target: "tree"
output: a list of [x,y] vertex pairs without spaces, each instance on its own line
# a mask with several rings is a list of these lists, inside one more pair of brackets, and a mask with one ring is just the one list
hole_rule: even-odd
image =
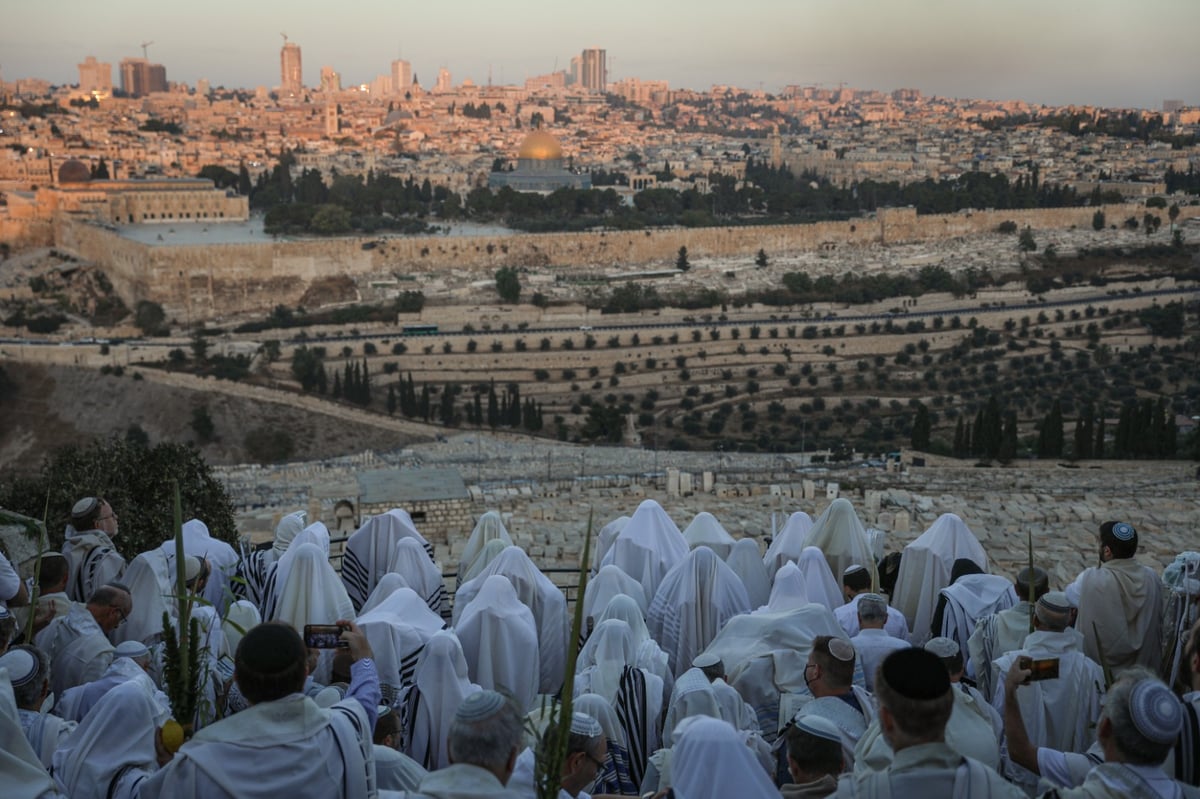
[[1033,252],[1037,250],[1037,245],[1030,227],[1027,226],[1021,230],[1018,242],[1019,250],[1023,252]]
[[165,312],[161,305],[152,301],[140,300],[135,307],[135,324],[145,335],[152,336],[165,335],[168,331],[164,324],[166,320]]
[[1079,459],[1091,459],[1093,450],[1095,411],[1095,406],[1090,403],[1084,407],[1083,412],[1077,420],[1074,435],[1074,458]]
[[914,450],[921,451],[927,451],[930,443],[931,423],[929,412],[924,403],[918,403],[911,433],[911,445]]
[[203,444],[211,442],[215,440],[215,427],[206,405],[200,405],[192,409],[191,420],[190,425],[199,442]]
[[768,265],[768,258],[765,252],[765,250],[760,248],[756,256],[755,263],[758,268],[766,268]]
[[521,287],[518,271],[512,267],[503,267],[495,272],[496,288],[502,302],[512,304],[517,303],[520,297]]
[[686,246],[680,246],[675,264],[677,269],[683,272],[687,272],[690,268],[688,253]]
[[302,390],[307,392],[318,388],[325,383],[325,370],[322,352],[302,346],[293,351],[291,371],[294,378],[300,383]]
[[209,344],[208,340],[202,333],[202,331],[198,331],[192,336],[191,348],[194,360],[198,363],[203,363],[206,361],[209,348]]
[[1172,231],[1174,231],[1175,223],[1180,214],[1180,210],[1178,204],[1173,203],[1168,210],[1168,214]]
[[1040,427],[1038,445],[1038,457],[1056,458],[1061,457],[1064,441],[1061,402],[1056,399],[1050,410],[1044,418]]
[[286,429],[260,426],[248,431],[243,442],[248,456],[254,461],[265,464],[285,461],[289,459],[294,451],[294,441]]
[[348,232],[351,228],[351,216],[349,210],[337,205],[329,204],[322,204],[316,210],[311,219],[310,226],[313,232],[323,235],[334,235]]
[[1092,220],[1092,226],[1095,231],[1101,231],[1105,229],[1106,225],[1106,218],[1104,213],[1101,209],[1094,212]]
[[397,407],[397,399],[395,389],[395,384],[388,384],[388,392],[386,400],[386,409],[389,416],[394,415]]

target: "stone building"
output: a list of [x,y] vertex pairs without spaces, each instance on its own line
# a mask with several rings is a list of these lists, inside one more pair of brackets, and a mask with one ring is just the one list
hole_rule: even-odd
[[356,475],[358,495],[354,504],[357,510],[359,526],[372,516],[397,508],[406,510],[423,536],[434,545],[453,545],[453,538],[468,536],[473,526],[468,491],[457,469],[444,468],[440,469],[385,469],[361,472]]
[[513,171],[492,172],[489,176],[489,189],[508,187],[516,191],[549,193],[561,188],[591,189],[590,175],[573,173],[565,168],[562,147],[555,137],[543,131],[535,130],[526,136],[519,150],[517,167]]

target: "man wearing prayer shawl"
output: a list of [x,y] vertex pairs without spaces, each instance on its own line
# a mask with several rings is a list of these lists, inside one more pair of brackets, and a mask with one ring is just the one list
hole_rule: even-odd
[[833,501],[814,523],[805,541],[805,546],[814,546],[820,549],[826,558],[832,574],[837,575],[843,574],[846,568],[853,564],[859,564],[867,568],[873,583],[877,577],[875,561],[865,529],[855,512],[851,503],[846,498],[838,498]]
[[710,548],[702,547],[688,553],[664,578],[649,608],[647,622],[650,632],[666,652],[673,673],[678,674],[688,669],[693,658],[705,649],[730,618],[751,610],[746,591],[740,580]]
[[1136,664],[1156,671],[1160,668],[1162,652],[1161,630],[1164,596],[1161,579],[1153,570],[1137,561],[1138,535],[1130,523],[1109,521],[1100,526],[1100,566],[1086,569],[1066,591],[1068,597],[1079,610],[1076,626],[1084,637],[1084,651],[1091,659],[1099,661],[1101,649],[1108,667],[1116,674]]
[[725,562],[740,579],[747,592],[751,608],[758,608],[767,604],[771,593],[772,584],[771,577],[762,559],[757,541],[751,538],[743,538],[735,543]]
[[430,560],[425,550],[415,539],[405,538],[397,542],[395,554],[389,568],[389,573],[398,575],[403,578],[405,584],[423,598],[432,611],[448,622],[451,617],[450,608],[447,601],[444,581],[440,571],[434,562]]
[[450,763],[446,742],[454,711],[466,697],[481,690],[480,686],[469,681],[467,664],[460,643],[452,630],[436,632],[426,643],[416,664],[413,685],[403,699],[405,714],[403,751],[426,769],[433,770],[447,767]]
[[777,799],[779,792],[762,766],[745,743],[744,736],[724,722],[716,719],[698,718],[691,722],[681,733],[672,758],[672,786],[677,796],[686,799],[693,797],[737,797],[741,799]]
[[427,642],[437,633],[445,628],[443,620],[432,611],[411,588],[400,587],[369,612],[361,614],[356,621],[372,648],[384,698],[389,705],[395,704],[401,692],[412,684],[416,666]]
[[940,590],[951,583],[950,574],[953,563],[960,558],[967,558],[978,564],[983,571],[987,571],[988,562],[986,553],[976,537],[959,516],[951,513],[941,514],[926,531],[904,547],[891,604],[904,615],[913,634],[913,645],[923,645],[929,637],[930,626]]
[[3,787],[5,799],[69,799],[58,791],[58,787],[42,765],[23,733],[7,669],[0,665],[0,773],[3,777]]
[[250,547],[247,542],[243,542],[237,573],[238,580],[233,581],[232,589],[235,597],[249,601],[261,609],[265,601],[265,594],[267,581],[271,567],[282,557],[295,537],[305,528],[306,511],[297,511],[282,516],[275,529],[273,540],[255,547]]
[[838,775],[842,772],[844,760],[842,752],[840,731],[833,722],[818,716],[800,717],[787,730],[786,739],[788,772],[793,782],[783,784],[780,789],[783,799],[823,799],[836,791]]
[[[564,758],[560,774],[558,799],[591,799],[586,789],[593,786],[607,759],[607,743],[603,729],[598,720],[576,710],[572,715]],[[517,758],[512,776],[507,785],[507,789],[527,799],[537,799],[538,793],[535,783],[535,763],[536,755],[532,747],[526,747]],[[543,732],[538,745],[543,752],[553,748],[560,733],[557,726],[548,726]]]
[[888,634],[884,627],[887,617],[888,606],[885,598],[877,594],[861,594],[856,596],[858,632],[852,635],[850,642],[854,647],[861,663],[867,690],[873,690],[875,671],[878,665],[890,652],[910,646],[907,641]]
[[471,681],[486,689],[502,690],[512,695],[517,706],[522,713],[532,710],[536,701],[539,683],[538,633],[532,612],[519,600],[511,582],[502,575],[493,575],[485,579],[474,599],[462,612],[455,629],[463,649]]
[[73,505],[70,522],[66,528],[62,553],[68,559],[70,572],[66,591],[73,601],[83,602],[90,598],[100,586],[119,580],[126,566],[125,560],[117,550],[112,540],[118,531],[118,517],[107,501],[98,497],[85,497]]
[[401,509],[394,509],[371,518],[358,529],[346,542],[341,575],[347,592],[355,609],[360,608],[383,575],[387,573],[395,557],[397,543],[404,538],[413,538],[425,549],[432,562],[433,558],[433,546],[418,532],[409,514]]
[[668,571],[688,554],[688,546],[679,529],[659,504],[653,500],[644,500],[621,530],[604,556],[600,566],[614,564],[642,584],[649,602],[653,599],[662,580]]
[[0,669],[8,669],[21,727],[27,740],[45,769],[51,766],[54,753],[76,726],[75,721],[68,721],[42,711],[42,706],[49,692],[50,662],[45,653],[33,646],[21,645],[12,648],[0,658]]
[[836,797],[970,797],[974,799],[1021,799],[1026,795],[982,763],[958,754],[945,741],[945,729],[953,711],[954,699],[948,674],[938,656],[919,648],[910,648],[892,653],[881,664],[876,680],[881,732],[895,754],[886,770],[856,776],[846,775],[839,780]]
[[80,722],[108,691],[120,684],[131,681],[137,683],[160,709],[160,723],[170,716],[169,702],[166,695],[159,690],[148,672],[152,656],[150,650],[144,645],[134,642],[124,642],[116,647],[112,663],[100,679],[68,690],[57,702],[55,712],[68,719]]
[[783,527],[773,538],[763,558],[765,565],[772,580],[779,569],[787,562],[797,562],[806,545],[807,536],[813,525],[813,521],[807,513],[800,511],[791,514]]
[[307,670],[307,651],[299,634],[286,625],[267,623],[250,630],[240,643],[235,660],[235,680],[251,707],[200,730],[176,753],[170,763],[141,784],[140,799],[168,799],[193,796],[214,799],[276,799],[287,796],[309,796],[333,799],[363,799],[376,795],[372,736],[381,694],[369,644],[352,622],[338,620],[352,662],[350,684],[345,699],[324,710],[302,693]]
[[847,763],[853,763],[855,746],[875,717],[875,707],[870,695],[862,688],[853,684],[856,662],[856,651],[846,639],[819,635],[813,643],[804,672],[804,680],[813,698],[802,705],[795,717],[818,715],[835,723],[842,733],[843,752]]
[[502,541],[507,547],[514,544],[504,524],[501,515],[496,511],[490,510],[481,515],[470,535],[462,553],[456,574],[456,586],[466,581],[466,574],[475,558],[481,553],[488,542],[495,540]]
[[934,624],[940,624],[939,636],[953,639],[958,643],[964,658],[969,657],[968,642],[979,620],[992,614],[1011,608],[1018,600],[1010,580],[1000,576],[978,573],[978,566],[969,560],[959,559],[953,572],[957,573],[960,567],[965,570],[954,579],[951,585],[941,590],[940,598],[946,601],[935,613]]
[[410,757],[398,750],[401,736],[401,723],[396,711],[384,704],[378,708],[378,716],[373,735],[373,747],[377,786],[380,792],[389,791],[415,791],[428,771]]
[[[864,567],[858,564],[853,564],[847,568],[843,575],[843,588],[847,603],[834,609],[834,615],[849,637],[855,637],[860,631],[859,616],[859,600],[861,596],[869,594],[875,596],[880,596],[871,591],[870,572]],[[886,611],[886,620],[882,629],[890,636],[905,642],[909,642],[909,632],[904,615],[894,607],[887,606]]]
[[585,693],[576,696],[572,705],[576,711],[595,718],[600,724],[606,740],[607,753],[593,789],[593,794],[637,796],[639,787],[632,779],[629,762],[629,751],[626,741],[626,737],[612,704],[598,695]]
[[99,679],[111,663],[114,649],[107,636],[129,616],[132,606],[132,600],[127,590],[120,586],[104,585],[97,589],[87,604],[74,603],[66,616],[57,618],[35,638],[36,645],[49,656],[51,661],[51,691],[60,697],[69,688]]
[[1030,600],[1030,583],[1033,583],[1033,604],[1049,591],[1048,575],[1042,568],[1034,567],[1033,573],[1026,567],[1019,571],[1014,585],[1019,602],[1013,607],[987,616],[979,620],[968,641],[969,667],[974,674],[977,687],[982,694],[990,700],[1003,676],[996,674],[992,665],[996,659],[1006,653],[1020,648],[1031,629],[1034,607]]
[[[230,581],[236,575],[239,559],[236,551],[226,542],[213,538],[204,522],[193,518],[185,522],[181,528],[185,555],[195,557],[207,562],[210,572],[205,578],[201,594],[206,601],[217,610],[218,614],[223,614],[232,596]],[[175,541],[171,539],[163,543],[161,547],[168,557],[169,568],[174,575]]]
[[682,533],[690,549],[695,549],[701,546],[706,546],[713,550],[722,561],[727,559],[735,543],[734,539],[711,513],[701,512],[694,517],[692,521]]

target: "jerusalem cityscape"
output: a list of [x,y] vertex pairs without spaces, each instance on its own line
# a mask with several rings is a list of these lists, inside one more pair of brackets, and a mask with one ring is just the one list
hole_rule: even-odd
[[[42,656],[61,739],[34,741],[26,796],[251,796],[240,765],[206,772],[222,723],[283,697],[256,698],[237,641],[282,653],[296,638],[308,651],[306,694],[363,715],[377,738],[362,787],[347,757],[342,795],[483,796],[856,796],[882,774],[901,795],[926,789],[893,775],[905,736],[887,727],[890,700],[918,705],[887,672],[893,657],[858,636],[882,630],[945,663],[992,739],[949,717],[989,782],[968,795],[1134,796],[1110,775],[1106,793],[1089,793],[1083,752],[1106,745],[1101,703],[1136,668],[1195,724],[1200,657],[1187,635],[1200,603],[1200,140],[1200,8],[1185,0],[978,4],[747,0],[739,10],[670,1],[580,11],[524,0],[415,9],[365,0],[319,11],[275,1],[187,10],[123,0],[91,22],[81,2],[5,9],[0,34],[0,612],[0,720],[26,712],[19,669]],[[453,756],[462,714],[495,715],[490,688],[571,738],[529,734],[530,749],[475,795],[437,786],[469,762]],[[153,716],[148,761],[103,768],[107,696],[70,693],[109,681],[125,646],[142,668]],[[659,645],[671,662],[613,664],[598,653],[622,593],[638,600],[630,647]],[[1153,767],[1155,796],[1194,795],[1200,751],[1185,730]],[[92,626],[103,669],[67,683],[59,659],[72,610]],[[754,779],[730,758],[680,720],[699,713],[733,723]],[[1049,633],[1070,638],[1049,682],[1006,682]],[[1095,587],[1116,562],[1142,565],[1139,599]],[[732,715],[687,710],[677,694],[698,674]],[[828,774],[791,757],[806,735],[844,755]],[[861,700],[824,688],[848,659]],[[854,708],[860,727],[816,709],[827,694]],[[202,637],[200,688],[181,686],[196,637]],[[379,668],[374,705],[367,701],[353,659]],[[532,629],[486,627],[508,602]],[[1080,716],[1073,739],[1045,719],[1054,707]],[[1030,624],[1015,639],[998,630],[1018,611]],[[458,704],[417,710],[416,691]],[[633,672],[647,678],[638,702],[624,693]],[[563,771],[546,782],[543,746]],[[327,646],[305,628],[333,625]],[[272,619],[297,630],[259,635]],[[494,656],[478,640],[508,641]],[[635,731],[630,714],[658,719]]]

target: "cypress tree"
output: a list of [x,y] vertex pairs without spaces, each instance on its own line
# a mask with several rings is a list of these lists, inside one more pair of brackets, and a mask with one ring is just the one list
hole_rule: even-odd
[[389,416],[394,415],[397,405],[397,399],[394,384],[389,384],[386,402],[386,408]]
[[959,415],[956,426],[952,452],[955,457],[961,458],[964,454],[964,448],[963,444],[965,428],[964,427],[964,419],[962,415]]
[[1105,422],[1106,410],[1102,405],[1095,426],[1095,439],[1091,457],[1102,460],[1105,456]]
[[918,403],[911,433],[911,445],[914,450],[921,451],[926,451],[929,447],[931,428],[931,424],[927,407],[922,403]]

